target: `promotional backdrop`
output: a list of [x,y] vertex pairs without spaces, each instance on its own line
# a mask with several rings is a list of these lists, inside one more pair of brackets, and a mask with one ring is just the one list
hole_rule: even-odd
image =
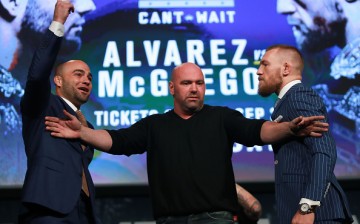
[[[67,59],[82,59],[90,65],[93,76],[93,91],[88,103],[83,106],[82,111],[96,129],[115,129],[127,127],[144,117],[158,113],[162,113],[173,108],[172,97],[167,90],[172,68],[186,61],[197,63],[204,72],[207,89],[205,99],[205,104],[226,106],[239,110],[248,118],[261,119],[270,119],[276,95],[264,99],[257,94],[258,82],[256,72],[265,49],[272,44],[285,44],[296,45],[291,27],[287,23],[286,18],[276,13],[276,1],[225,0],[221,1],[180,0],[166,1],[155,0],[151,1],[143,0],[135,1],[95,0],[96,9],[85,16],[86,22],[83,26],[81,48],[76,52],[63,57]],[[19,97],[8,97],[0,94],[0,101],[4,108],[1,113],[2,136],[0,146],[0,187],[21,186],[26,168],[26,159],[19,129],[5,129],[6,121],[11,114],[19,115]],[[90,168],[95,184],[100,185],[118,185],[147,184],[146,155],[116,156],[96,151],[95,156]],[[340,116],[334,111],[329,111],[331,128],[338,146],[338,157],[335,173],[339,179],[360,179],[359,118],[351,119],[345,117],[337,124],[333,118]],[[247,147],[240,145],[234,145],[233,164],[237,182],[261,182],[274,180],[273,154],[270,146]],[[303,82],[308,86],[317,86],[325,79],[318,76],[326,76],[328,80],[332,81],[328,74],[331,60],[326,53],[316,55],[319,61],[315,70],[307,60]],[[19,80],[20,86],[24,88],[28,63],[17,63],[20,68],[10,71],[15,79]],[[20,117],[14,116],[15,126],[22,123]],[[22,54],[30,54],[33,52],[22,52]],[[324,100],[328,100],[325,93]]]

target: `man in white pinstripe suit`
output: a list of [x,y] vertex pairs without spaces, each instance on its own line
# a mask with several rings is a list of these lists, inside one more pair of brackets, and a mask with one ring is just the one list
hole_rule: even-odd
[[[337,155],[335,142],[329,131],[325,132],[321,138],[316,138],[310,137],[289,139],[273,144],[275,171],[275,182],[276,202],[278,217],[278,223],[285,224],[294,223],[319,223],[323,224],[338,223],[353,223],[347,199],[344,192],[335,177],[334,171]],[[301,82],[304,64],[300,52],[295,48],[291,46],[281,45],[275,45],[268,48],[262,59],[257,73],[259,78],[259,86],[258,91],[261,96],[268,96],[275,92],[278,96],[279,100],[274,109],[272,116],[273,121],[288,121],[299,116],[305,116],[324,115],[327,123],[327,114],[325,106],[321,98],[311,89],[304,86]]]

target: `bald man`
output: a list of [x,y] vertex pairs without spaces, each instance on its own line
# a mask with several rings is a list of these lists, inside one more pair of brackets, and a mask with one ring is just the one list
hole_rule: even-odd
[[[54,81],[56,88],[56,95],[51,93],[50,77],[53,65],[60,49],[61,43],[64,38],[64,22],[73,15],[74,5],[69,1],[62,1],[58,0],[55,5],[53,20],[49,28],[43,36],[43,40],[35,52],[28,74],[24,95],[21,101],[21,109],[23,121],[23,136],[28,164],[23,188],[21,212],[19,218],[19,223],[78,223],[91,224],[98,223],[94,210],[95,189],[88,167],[93,157],[94,148],[79,141],[70,141],[53,137],[45,130],[44,117],[49,114],[59,116],[63,115],[63,110],[67,110],[81,120],[80,107],[88,100],[92,87],[92,77],[89,66],[85,62],[78,60],[68,61],[58,66],[55,72]],[[85,120],[82,125],[93,127]]]
[[[183,63],[173,69],[171,80],[169,84],[170,93],[173,97],[174,109],[162,114],[155,114],[142,119],[130,127],[117,130],[95,130],[82,126],[75,116],[66,113],[71,120],[63,121],[53,117],[47,117],[46,125],[51,134],[56,137],[79,139],[101,150],[112,154],[123,155],[139,154],[147,152],[148,177],[156,223],[234,223],[234,216],[240,209],[237,199],[236,190],[231,158],[235,142],[249,146],[275,142],[292,135],[298,135],[298,125],[303,122],[308,123],[319,117],[307,118],[297,118],[290,122],[278,123],[262,120],[247,119],[240,112],[226,107],[204,105],[205,87],[205,80],[201,68],[193,63]],[[311,132],[301,134],[316,134]]]
[[[275,171],[275,181],[276,201],[279,223],[283,224],[296,223],[351,223],[352,221],[347,199],[333,172],[337,156],[335,141],[329,131],[319,138],[308,137],[293,139],[288,139],[279,143],[273,144]],[[327,121],[327,112],[324,104],[321,98],[311,89],[305,87],[301,82],[304,64],[303,59],[298,49],[291,46],[281,45],[276,45],[268,48],[262,59],[257,73],[259,78],[259,86],[258,91],[260,95],[265,97],[274,93],[278,96],[278,100],[275,104],[274,111],[271,118],[275,121],[287,122],[300,115],[307,116],[325,116],[325,121]]]

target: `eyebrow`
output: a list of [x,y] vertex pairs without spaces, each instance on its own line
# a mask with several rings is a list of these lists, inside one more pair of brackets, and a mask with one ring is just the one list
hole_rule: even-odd
[[[74,71],[73,69],[73,73],[78,72],[82,73],[83,74],[87,73],[83,70],[81,69],[75,69]],[[92,73],[89,73],[90,76],[93,77]]]
[[85,71],[81,69],[76,69],[72,71],[74,72],[72,73],[78,72],[85,73]]
[[262,64],[265,63],[269,63],[269,61],[265,59],[263,59],[259,62]]
[[194,82],[205,81],[202,79],[192,80],[190,79],[186,79],[179,81],[182,82]]
[[293,0],[304,9],[306,10],[307,8],[306,4],[301,0]]

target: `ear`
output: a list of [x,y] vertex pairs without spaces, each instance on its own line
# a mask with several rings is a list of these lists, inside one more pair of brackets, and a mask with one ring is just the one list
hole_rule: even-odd
[[27,2],[26,0],[0,0],[0,13],[4,15],[0,15],[3,17],[10,20],[14,18],[23,12],[24,6],[25,4],[26,6]]
[[287,62],[286,61],[283,65],[283,70],[282,74],[284,77],[288,76],[291,72],[291,65]]
[[169,83],[169,90],[171,95],[174,95],[174,84],[171,80]]
[[56,86],[57,87],[61,87],[62,85],[62,77],[58,75],[55,75],[54,78],[54,82]]

